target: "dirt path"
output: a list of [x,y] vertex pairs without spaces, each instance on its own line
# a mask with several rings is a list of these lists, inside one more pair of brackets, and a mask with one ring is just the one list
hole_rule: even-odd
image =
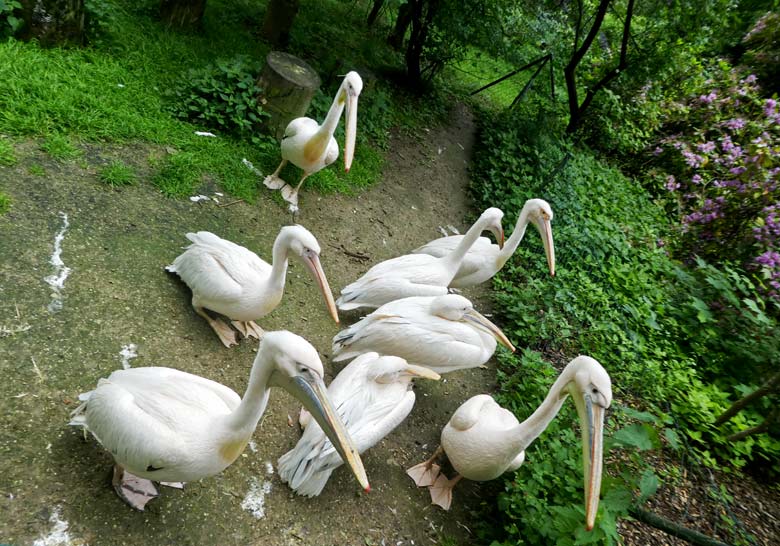
[[[12,196],[14,209],[0,219],[0,405],[5,422],[0,433],[0,543],[28,544],[59,531],[62,544],[311,544],[390,545],[435,543],[446,537],[468,544],[474,509],[489,488],[466,482],[456,490],[454,509],[448,514],[430,505],[427,491],[416,489],[403,470],[426,457],[437,444],[439,431],[455,408],[469,396],[494,389],[494,370],[475,369],[448,375],[446,382],[417,385],[417,404],[408,420],[363,458],[374,490],[365,496],[343,468],[336,472],[318,499],[296,498],[275,474],[277,458],[296,443],[299,432],[287,422],[299,409],[293,398],[277,388],[254,438],[255,444],[221,475],[189,485],[184,491],[166,490],[142,513],[134,512],[116,498],[109,486],[110,457],[92,440],[66,424],[80,392],[91,389],[98,379],[121,367],[123,346],[135,345],[131,366],[167,365],[217,380],[243,393],[257,342],[226,350],[190,306],[188,289],[161,269],[180,252],[187,231],[209,230],[268,256],[278,229],[291,220],[288,213],[265,193],[256,205],[217,206],[212,202],[164,199],[147,182],[119,191],[109,190],[97,180],[97,169],[115,156],[132,163],[146,180],[149,148],[87,148],[83,162],[54,163],[31,142],[17,146],[18,166],[0,168],[0,189]],[[451,223],[462,230],[474,216],[466,196],[467,164],[473,141],[473,121],[464,107],[455,107],[449,124],[422,134],[419,141],[401,135],[393,139],[383,181],[358,197],[322,196],[303,190],[301,222],[317,236],[323,249],[322,261],[334,292],[361,275],[374,262],[404,253],[437,235],[439,226]],[[322,353],[329,379],[341,368],[327,362],[331,338],[339,329],[328,317],[315,286],[300,265],[293,264],[282,306],[260,324],[267,329],[288,329],[307,337]],[[489,305],[484,291],[467,293],[484,311]],[[254,489],[255,515],[241,505]],[[46,277],[64,279],[61,290],[46,283]],[[211,196],[220,189],[206,184],[200,192]],[[64,266],[55,266],[58,248]]]

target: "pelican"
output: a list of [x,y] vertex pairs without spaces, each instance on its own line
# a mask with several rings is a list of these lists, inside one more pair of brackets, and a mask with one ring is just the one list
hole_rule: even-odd
[[[501,407],[488,395],[477,395],[468,400],[457,409],[441,433],[441,445],[430,459],[409,469],[407,473],[418,486],[430,486],[431,501],[447,510],[450,506],[453,487],[463,478],[479,481],[492,480],[507,471],[517,470],[524,462],[525,450],[543,432],[559,411],[568,395],[572,395],[581,423],[585,485],[586,526],[589,531],[593,528],[598,506],[602,471],[602,435],[605,410],[610,406],[612,398],[610,377],[598,361],[586,356],[578,356],[567,365],[552,386],[546,398],[534,413],[522,423],[509,411]],[[442,453],[446,455],[458,474],[452,479],[447,479],[434,462]]]
[[317,352],[304,338],[286,331],[266,332],[251,369],[248,386],[243,398],[222,384],[178,370],[162,367],[133,368],[115,371],[106,379],[100,379],[96,389],[80,396],[85,402],[73,412],[70,424],[84,426],[115,458],[113,485],[120,497],[134,508],[143,510],[147,502],[159,494],[153,482],[173,483],[197,480],[217,474],[234,462],[249,441],[266,407],[272,386],[282,387],[301,401],[320,425],[367,492],[370,488],[359,454],[328,398],[323,380],[323,367]]
[[[500,270],[513,254],[522,240],[529,222],[534,224],[540,233],[551,277],[555,275],[555,257],[552,232],[550,222],[554,216],[549,204],[541,199],[528,199],[522,208],[514,230],[502,248],[485,237],[480,237],[466,255],[457,273],[448,286],[455,288],[464,288],[479,284],[491,278]],[[431,255],[437,257],[447,256],[460,242],[464,236],[454,235],[433,240],[412,252]]]
[[375,265],[359,279],[341,290],[341,295],[336,302],[339,309],[348,310],[364,307],[375,308],[394,300],[414,296],[434,296],[447,294],[447,287],[457,272],[467,252],[479,237],[481,232],[487,229],[495,231],[500,242],[503,243],[503,230],[501,225],[502,211],[496,208],[488,208],[471,227],[452,251],[441,257],[435,257],[424,254],[410,254],[387,260]]
[[[299,189],[306,178],[334,162],[338,158],[339,148],[337,142],[333,136],[346,105],[346,121],[344,155],[345,172],[349,171],[353,160],[355,143],[357,116],[357,102],[363,86],[362,80],[357,72],[352,71],[347,73],[338,91],[322,125],[307,117],[296,118],[287,125],[281,145],[282,161],[274,173],[264,179],[264,184],[271,189],[281,189],[282,196],[289,203],[293,212],[297,211]],[[295,189],[279,178],[280,171],[289,161],[303,170],[303,175]]]
[[499,328],[475,310],[469,300],[460,295],[449,294],[435,297],[412,297],[390,302],[338,334],[333,339],[333,358],[335,362],[349,359],[368,351],[375,351],[381,354],[399,356],[414,364],[426,367],[440,374],[480,366],[492,356],[496,348],[497,340],[511,350],[515,348]]
[[[409,364],[404,359],[392,356],[380,356],[374,352],[361,355],[342,370],[328,387],[328,395],[360,454],[364,453],[392,431],[407,417],[415,402],[415,395],[411,388],[411,382],[413,378],[439,379],[439,375],[426,368]],[[319,424],[309,422],[296,446],[278,460],[278,474],[297,494],[312,497],[320,494],[333,471],[343,463]]]
[[248,249],[205,231],[185,235],[193,243],[165,269],[179,275],[192,291],[192,304],[196,312],[206,320],[226,347],[237,344],[236,334],[227,324],[210,316],[207,309],[224,315],[231,319],[234,326],[246,337],[262,338],[263,330],[253,321],[272,312],[279,304],[283,296],[289,254],[297,257],[304,263],[318,283],[332,317],[338,323],[339,319],[331,291],[319,259],[320,247],[315,237],[299,224],[282,228],[273,245],[273,265],[270,265]]

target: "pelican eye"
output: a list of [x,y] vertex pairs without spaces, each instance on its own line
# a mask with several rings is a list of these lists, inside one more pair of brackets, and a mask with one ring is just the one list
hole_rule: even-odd
[[598,389],[594,387],[592,390],[593,395],[594,394],[598,394]]

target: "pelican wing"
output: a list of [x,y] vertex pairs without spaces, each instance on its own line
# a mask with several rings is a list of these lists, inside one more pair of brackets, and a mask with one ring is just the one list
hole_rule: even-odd
[[83,422],[94,436],[127,468],[133,473],[158,472],[161,480],[167,471],[186,466],[193,456],[186,447],[186,437],[199,431],[213,416],[232,412],[241,401],[235,392],[215,382],[177,370],[151,367],[115,371],[108,379],[101,379],[81,410],[85,416]]
[[177,273],[191,289],[193,293],[206,297],[211,300],[236,300],[242,296],[244,285],[257,282],[257,275],[270,276],[271,266],[261,259],[256,254],[241,246],[221,238],[209,232],[187,233],[192,243],[174,262],[170,270]]
[[[500,250],[498,246],[485,237],[480,237],[467,253],[450,285],[458,287],[472,286],[479,283],[495,274],[498,269],[497,262]],[[455,249],[462,239],[464,235],[454,235],[433,240],[413,251],[417,254],[425,254],[440,258],[448,255]],[[469,282],[474,278],[478,282]],[[463,284],[457,282],[463,280]]]
[[[478,332],[467,325],[432,316],[424,310],[410,305],[405,309],[383,306],[379,310],[351,326],[334,337],[333,349],[335,361],[345,360],[367,351],[375,351],[381,354],[400,356],[411,363],[429,367],[436,370],[452,367],[464,367],[462,362],[475,362],[475,366],[486,360],[484,343]],[[408,300],[399,300],[393,304],[399,304]],[[397,314],[390,314],[392,310],[401,311]],[[435,363],[431,358],[435,352]],[[421,300],[428,298],[407,298]]]
[[319,128],[319,124],[313,119],[306,117],[299,117],[301,118],[296,118],[289,122],[287,126],[283,137],[284,139],[294,137],[301,132],[311,132],[315,131]]
[[418,296],[434,296],[446,294],[450,277],[438,259],[427,255],[413,254],[397,257],[377,264],[360,278],[343,289],[337,303],[340,309],[347,310],[362,307],[377,307],[397,299]]
[[460,431],[466,431],[477,425],[485,408],[493,405],[497,405],[491,396],[484,394],[474,396],[462,404],[455,412],[449,421],[448,425]]
[[[390,432],[405,419],[413,407],[415,396],[404,383],[381,385],[367,379],[366,370],[377,357],[377,353],[368,353],[355,360],[342,370],[328,388],[328,393],[341,419],[360,453],[365,452]],[[315,496],[320,494],[333,470],[342,464],[341,458],[316,421],[311,421],[306,427],[302,436],[295,448],[279,458],[278,469],[280,477],[300,495]]]

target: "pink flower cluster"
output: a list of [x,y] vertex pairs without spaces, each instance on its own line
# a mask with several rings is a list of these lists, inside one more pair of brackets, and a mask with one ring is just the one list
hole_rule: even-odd
[[663,187],[675,198],[680,216],[682,250],[686,257],[700,255],[715,263],[737,259],[755,270],[765,287],[767,297],[780,299],[780,154],[780,104],[777,100],[761,98],[756,76],[751,74],[740,80],[735,71],[724,70],[720,77],[708,82],[708,92],[696,95],[682,112],[685,119],[673,119],[673,127],[688,126],[691,130],[665,138],[651,148],[651,153],[662,170]]

